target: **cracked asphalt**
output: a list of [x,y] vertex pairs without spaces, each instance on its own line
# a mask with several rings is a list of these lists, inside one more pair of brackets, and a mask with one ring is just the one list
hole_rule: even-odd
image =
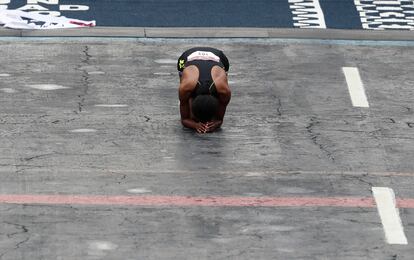
[[[371,186],[391,187],[399,198],[414,198],[414,168],[413,63],[414,47],[409,46],[305,43],[276,40],[162,40],[78,38],[4,39],[0,40],[0,194],[57,195],[126,195],[288,197],[372,197]],[[0,259],[319,259],[411,259],[414,254],[414,209],[400,208],[401,218],[409,244],[404,246],[387,244],[376,208],[350,207],[212,207],[124,206],[17,204],[1,203]],[[184,49],[198,45],[207,45],[222,49],[231,62],[229,81],[233,94],[222,130],[212,134],[198,135],[180,126],[177,94],[178,78],[174,62]],[[351,103],[342,67],[358,67],[370,104],[370,108],[354,108]],[[56,90],[38,89],[35,85],[59,86]]]

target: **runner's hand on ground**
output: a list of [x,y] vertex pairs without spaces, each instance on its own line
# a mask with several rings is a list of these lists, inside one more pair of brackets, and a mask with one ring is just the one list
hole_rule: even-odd
[[196,125],[196,131],[199,133],[206,133],[208,130],[207,124],[206,124],[199,122]]
[[210,121],[212,122],[207,122],[206,126],[207,130],[207,132],[212,132],[221,126],[222,122],[223,121]]

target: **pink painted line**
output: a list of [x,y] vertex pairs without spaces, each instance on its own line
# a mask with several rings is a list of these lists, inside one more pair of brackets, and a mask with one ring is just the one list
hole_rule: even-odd
[[[315,197],[219,197],[215,196],[201,197],[179,196],[106,196],[72,195],[6,195],[0,195],[0,204],[46,204],[63,205],[67,204],[80,205],[102,205],[125,206],[153,206],[176,207],[192,207],[196,206],[215,207],[375,207],[375,203],[373,198],[344,197],[329,197],[325,198]],[[414,201],[400,200],[399,205],[410,208],[414,208]]]
[[414,208],[414,199],[396,199],[396,204],[398,208]]
[[[85,195],[10,195],[5,194],[0,196],[0,204],[43,204],[64,205],[68,204],[75,205],[90,205],[135,206],[150,206],[154,207],[158,206],[169,207],[192,207],[196,206],[213,207],[369,207],[367,208],[375,207],[375,202],[373,198],[369,197],[328,197],[324,198],[318,197],[222,197],[214,196],[202,197],[180,196],[119,196]],[[397,199],[397,206],[400,208],[414,208],[414,199]]]

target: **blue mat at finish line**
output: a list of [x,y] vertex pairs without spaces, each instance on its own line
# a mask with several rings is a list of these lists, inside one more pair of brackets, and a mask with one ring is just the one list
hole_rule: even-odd
[[[369,5],[374,0],[251,0],[39,0],[36,5],[28,5],[26,0],[0,0],[4,8],[13,9],[23,8],[27,11],[40,11],[44,13],[54,12],[72,18],[87,20],[96,20],[98,26],[141,27],[260,27],[293,28],[298,26],[294,24],[298,15],[293,13],[298,10],[292,7],[294,1],[308,11],[306,14],[314,14],[312,4],[318,3],[325,22],[326,28],[349,29],[359,29],[363,28],[360,15],[364,12],[357,12],[356,2]],[[395,10],[396,4],[402,5],[409,14],[411,10],[412,0],[388,1],[389,10]],[[405,14],[401,10],[399,14],[387,18],[398,18]],[[379,23],[376,19],[372,24],[376,26],[387,23],[387,21]],[[407,20],[399,23],[405,26],[411,22],[408,16]],[[383,13],[388,11],[382,7]],[[364,7],[374,11],[371,7]]]

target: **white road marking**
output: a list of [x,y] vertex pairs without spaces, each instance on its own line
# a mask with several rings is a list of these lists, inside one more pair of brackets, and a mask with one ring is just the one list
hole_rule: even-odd
[[168,76],[172,74],[168,72],[167,72],[155,72],[154,75],[163,76]]
[[173,59],[159,59],[155,60],[156,63],[163,64],[176,64],[177,62],[177,60]]
[[148,189],[144,188],[134,188],[132,189],[128,189],[127,192],[130,193],[136,194],[151,193],[152,191]]
[[101,71],[92,71],[87,73],[90,75],[101,75],[106,73],[102,71]]
[[0,89],[2,92],[7,93],[16,93],[17,91],[11,88],[3,88],[1,89]]
[[104,256],[108,253],[110,253],[107,251],[112,251],[118,248],[118,245],[115,244],[111,242],[105,241],[93,241],[89,243],[89,248],[88,253],[89,255],[98,256]]
[[95,107],[102,107],[115,108],[128,107],[128,105],[124,104],[96,104]]
[[0,73],[0,77],[9,77],[12,75],[5,73]]
[[400,217],[398,208],[396,206],[395,195],[392,189],[385,187],[372,187],[372,191],[376,202],[378,211],[381,219],[385,234],[386,239],[389,244],[407,245],[408,242],[403,229],[402,222]]
[[353,67],[343,67],[343,72],[345,76],[352,103],[354,107],[369,107],[368,101],[365,92],[360,76],[358,69],[359,68]]
[[246,177],[261,177],[266,176],[266,174],[262,172],[249,172],[244,175]]
[[62,85],[50,84],[35,84],[33,85],[27,85],[28,87],[41,90],[56,90],[63,89],[67,89],[70,87],[60,86]]
[[94,129],[72,129],[74,130],[70,130],[70,132],[75,133],[90,133],[98,131]]

